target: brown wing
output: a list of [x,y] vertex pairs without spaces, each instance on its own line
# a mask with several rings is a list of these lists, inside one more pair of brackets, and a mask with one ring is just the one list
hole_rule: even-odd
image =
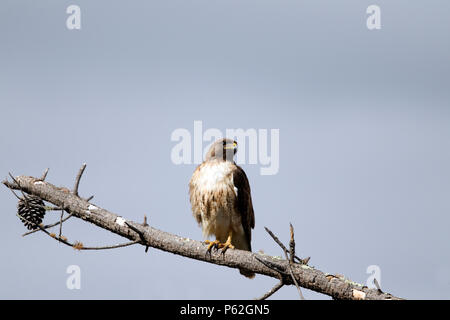
[[236,210],[241,216],[242,225],[247,239],[250,250],[251,252],[251,230],[255,225],[255,220],[254,213],[251,196],[251,192],[249,182],[245,173],[243,169],[236,165],[233,174],[233,180],[235,188],[237,188],[237,193]]
[[194,172],[189,183],[189,193],[192,211],[193,214],[196,220],[199,225],[202,223],[201,210],[200,206],[201,202],[199,198],[200,198],[200,194],[198,188],[197,181],[199,173],[204,163],[203,163],[198,166],[197,167]]

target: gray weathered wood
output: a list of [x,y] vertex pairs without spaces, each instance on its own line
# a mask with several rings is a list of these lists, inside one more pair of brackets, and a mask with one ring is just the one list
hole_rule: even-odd
[[[280,280],[280,273],[258,261],[256,257],[265,261],[270,265],[276,265],[282,272],[282,281],[286,284],[293,284],[289,271],[289,261],[267,255],[239,250],[229,250],[223,255],[218,251],[213,250],[210,255],[206,253],[207,246],[202,242],[182,237],[131,221],[124,221],[116,214],[94,205],[74,194],[65,188],[59,188],[40,179],[28,176],[20,176],[15,178],[19,185],[14,182],[2,181],[6,187],[17,190],[21,189],[25,192],[39,197],[59,207],[63,207],[75,217],[79,218],[124,237],[134,241],[139,241],[142,245],[151,247],[175,254],[198,260],[232,268],[243,269]],[[306,265],[296,264],[291,265],[296,280],[300,286],[332,297],[336,299],[350,299],[357,300],[362,298],[367,299],[385,300],[400,299],[388,293],[383,293],[378,290],[365,287],[338,276],[330,275]]]

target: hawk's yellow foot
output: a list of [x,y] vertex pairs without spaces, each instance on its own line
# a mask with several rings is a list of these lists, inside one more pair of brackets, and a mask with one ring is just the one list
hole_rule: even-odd
[[217,250],[221,244],[219,240],[209,241],[211,240],[207,240],[206,239],[205,244],[208,244],[207,252],[210,253],[211,253],[212,248],[216,248]]
[[222,248],[222,254],[226,254],[225,253],[228,249],[229,248],[233,249],[235,248],[231,243],[231,237],[232,239],[231,233],[228,237],[227,241],[224,243],[219,243],[219,248]]

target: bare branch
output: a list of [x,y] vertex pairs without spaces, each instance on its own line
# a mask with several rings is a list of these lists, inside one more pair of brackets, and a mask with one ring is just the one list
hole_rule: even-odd
[[[209,255],[205,255],[207,246],[202,242],[182,237],[131,221],[127,221],[118,215],[97,206],[79,197],[63,188],[59,188],[47,182],[28,176],[18,176],[13,182],[3,181],[4,185],[10,189],[19,190],[38,197],[58,207],[63,207],[74,216],[109,231],[131,240],[131,242],[123,245],[124,246],[137,243],[175,254],[205,262],[237,269],[244,269],[248,271],[278,279],[282,278],[284,285],[293,285],[295,280],[299,286],[321,293],[325,294],[337,299],[361,299],[362,295],[366,300],[401,299],[387,293],[381,293],[376,289],[371,289],[343,278],[328,277],[325,273],[310,266],[296,263],[291,265],[288,259],[284,260],[279,258],[236,249],[227,251],[225,256],[218,252],[213,252]],[[78,244],[69,243],[61,237],[61,242],[73,247]],[[39,225],[40,230],[49,235],[48,231]],[[267,266],[276,266],[277,270]],[[355,295],[355,291],[363,294]]]
[[295,248],[294,233],[293,228],[291,223],[290,225],[290,233],[291,237],[290,242],[290,248],[291,256],[289,257],[287,248],[283,245],[279,239],[266,227],[265,228],[265,229],[274,240],[283,250],[285,257],[288,262],[288,265],[289,273],[293,282],[297,289],[301,300],[304,300],[304,297],[302,293],[299,285],[294,275],[292,268],[293,263],[295,254]]
[[291,223],[290,224],[290,240],[289,245],[290,249],[289,253],[290,251],[289,257],[290,255],[290,263],[292,264],[294,263],[295,251],[295,246],[294,233],[294,229]]
[[374,277],[374,281],[373,281],[378,290],[378,291],[382,293],[384,291],[382,291],[379,283],[377,279],[375,278]]
[[273,258],[272,256],[272,261],[260,258],[259,256],[255,256],[255,259],[261,263],[268,268],[276,272],[277,274],[282,275],[288,275],[284,269],[284,267],[279,265],[278,263],[274,263]]
[[[304,297],[300,288],[300,287],[297,282],[293,273],[292,266],[294,264],[295,250],[294,230],[294,229],[291,223],[290,224],[290,240],[289,244],[290,248],[289,261],[289,268],[291,276],[298,291],[301,300],[304,300]],[[286,259],[288,259],[288,254],[286,250],[285,255]]]
[[279,281],[271,290],[266,293],[261,297],[256,300],[264,300],[268,298],[280,289],[280,288],[284,286],[284,284],[282,280]]
[[139,243],[139,241],[130,241],[132,242],[128,242],[120,244],[107,246],[95,247],[84,247],[80,249],[82,250],[102,250],[115,249],[130,246]]
[[49,170],[49,168],[46,168],[46,169],[40,179],[41,181],[45,181],[46,178]]
[[62,230],[63,221],[64,211],[64,206],[63,204],[61,211],[60,221],[59,226],[60,226],[59,229],[59,238],[61,238]]
[[145,227],[150,225],[147,223],[147,217],[148,216],[144,215],[144,221],[142,225]]
[[133,226],[130,222],[125,221],[124,223],[131,229],[138,234],[140,239],[143,244],[147,243],[146,242],[144,235],[144,233],[137,228]]
[[284,245],[278,238],[278,237],[273,234],[273,232],[266,227],[264,227],[266,231],[272,238],[282,249],[285,253],[287,250],[287,249]]
[[301,259],[296,256],[295,257],[295,258],[298,262],[299,263],[306,265],[308,264],[311,258],[312,257],[306,257],[308,258]]
[[16,198],[20,200],[22,199],[24,200],[26,205],[28,206],[27,199],[27,197],[23,191],[21,187],[19,182],[14,177],[10,172],[9,175],[17,185],[18,186],[17,190],[19,190],[23,196],[23,198],[20,198],[10,187],[10,189],[16,197]]
[[139,242],[140,241],[133,241],[116,245],[105,246],[97,247],[86,247],[80,242],[71,243],[66,240],[68,239],[60,234],[57,238],[55,234],[51,233],[50,233],[42,227],[42,226],[32,222],[16,214],[16,216],[17,216],[27,222],[37,227],[38,229],[36,230],[39,230],[43,232],[50,237],[68,246],[78,250],[102,250],[119,248],[128,246],[133,245]]
[[[294,277],[294,272],[293,272],[291,263],[288,264],[289,270],[289,272],[294,283],[296,287],[299,294],[301,300],[304,300],[304,297],[302,293],[299,285],[297,281],[295,275]],[[287,253],[285,251],[286,260],[289,260]]]
[[81,167],[76,178],[75,183],[73,190],[73,194],[76,196],[78,196],[78,194],[79,184],[82,176],[84,172],[86,167],[86,163],[84,163]]
[[[59,221],[55,223],[47,225],[45,225],[41,228],[45,229],[48,229],[57,226],[62,222],[64,222],[66,221],[73,216],[73,214],[69,214],[69,215],[65,217],[62,221]],[[22,235],[23,237],[34,233],[40,231],[40,229],[35,229],[25,233]]]

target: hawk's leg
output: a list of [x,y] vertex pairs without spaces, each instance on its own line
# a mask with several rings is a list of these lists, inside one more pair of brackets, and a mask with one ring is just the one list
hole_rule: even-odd
[[232,238],[232,232],[230,232],[226,242],[225,243],[221,243],[219,244],[219,248],[222,248],[222,254],[226,254],[225,253],[228,249],[229,248],[234,249],[235,247],[231,244]]
[[205,243],[208,244],[207,253],[211,253],[212,248],[218,249],[221,244],[219,240],[209,241],[211,240],[206,240]]

